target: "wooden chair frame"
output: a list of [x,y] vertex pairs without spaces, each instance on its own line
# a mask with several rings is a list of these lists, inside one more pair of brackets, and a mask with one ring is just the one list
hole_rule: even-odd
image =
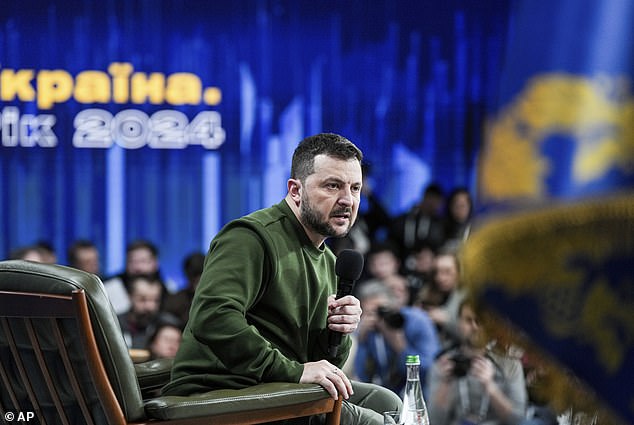
[[91,413],[62,333],[61,320],[73,319],[79,330],[79,338],[94,388],[109,423],[114,425],[143,424],[190,425],[215,424],[251,424],[274,421],[326,413],[328,425],[338,425],[342,402],[341,397],[337,402],[328,396],[320,400],[287,406],[191,418],[167,420],[166,421],[149,419],[141,422],[127,422],[124,413],[112,387],[98,347],[90,317],[86,293],[83,289],[77,289],[69,295],[7,291],[0,290],[0,330],[17,367],[17,372],[27,393],[31,406],[20,406],[20,398],[11,380],[9,371],[0,362],[0,383],[9,393],[13,406],[0,405],[0,414],[4,415],[8,412],[21,412],[32,409],[42,425],[46,425],[37,393],[42,391],[42,382],[32,382],[33,373],[27,373],[27,367],[21,357],[19,345],[12,330],[13,320],[21,321],[24,326],[40,372],[36,376],[43,376],[44,384],[62,424],[70,424],[55,383],[55,375],[61,373],[50,369],[43,351],[33,321],[43,319],[50,323],[54,340],[76,400],[81,410],[86,424],[95,425]]

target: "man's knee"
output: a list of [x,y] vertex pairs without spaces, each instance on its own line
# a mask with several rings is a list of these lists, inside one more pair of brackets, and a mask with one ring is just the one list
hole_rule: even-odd
[[401,410],[402,402],[399,396],[392,391],[375,384],[354,381],[352,382],[354,394],[350,397],[349,402],[356,405],[373,410],[374,411],[381,414],[386,411],[393,410]]

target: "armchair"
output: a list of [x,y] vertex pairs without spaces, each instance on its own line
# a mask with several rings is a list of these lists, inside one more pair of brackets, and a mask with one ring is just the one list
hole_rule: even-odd
[[37,418],[40,424],[164,424],[168,425],[229,424],[252,424],[326,413],[329,425],[338,425],[342,400],[335,401],[319,385],[290,383],[265,383],[239,390],[217,390],[189,397],[161,397],[156,395],[169,376],[170,360],[165,360],[134,364],[130,358],[117,320],[101,283],[97,276],[67,267],[16,260],[0,262],[0,414],[26,415]]

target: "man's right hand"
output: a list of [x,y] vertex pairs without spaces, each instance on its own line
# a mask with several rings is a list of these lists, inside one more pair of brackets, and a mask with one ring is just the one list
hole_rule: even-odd
[[454,371],[455,363],[451,358],[451,356],[447,353],[445,353],[436,360],[436,365],[439,376],[442,378],[442,382],[448,382],[453,381],[455,377],[453,371]]
[[336,400],[340,393],[344,399],[348,399],[353,392],[351,383],[342,370],[325,360],[321,360],[317,362],[309,362],[304,364],[304,369],[299,383],[315,383],[321,385]]

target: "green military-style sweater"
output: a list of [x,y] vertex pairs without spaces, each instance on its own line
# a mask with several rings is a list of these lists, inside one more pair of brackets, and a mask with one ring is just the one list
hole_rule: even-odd
[[[264,382],[299,382],[303,371],[303,363],[327,359],[327,297],[336,292],[335,255],[324,245],[317,249],[311,242],[285,200],[278,204],[233,221],[226,225],[211,242],[202,275],[193,300],[189,318],[178,353],[175,359],[170,382],[164,389],[165,395],[187,395],[222,388],[240,388]],[[344,337],[338,359],[330,361],[341,367],[350,351],[350,338]]]

